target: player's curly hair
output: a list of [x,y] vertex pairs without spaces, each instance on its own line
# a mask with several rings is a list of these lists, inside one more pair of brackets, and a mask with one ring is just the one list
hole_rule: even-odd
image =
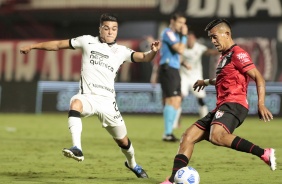
[[118,17],[116,15],[108,13],[105,13],[101,15],[100,18],[100,25],[102,25],[104,21],[107,21],[118,22]]
[[231,26],[229,22],[225,19],[216,19],[212,21],[206,26],[205,31],[210,31],[212,28],[221,23],[222,23],[226,24],[231,30]]

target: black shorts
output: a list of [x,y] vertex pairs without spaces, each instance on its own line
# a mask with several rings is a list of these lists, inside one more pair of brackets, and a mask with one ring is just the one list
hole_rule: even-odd
[[175,96],[181,96],[181,80],[179,72],[179,70],[168,66],[167,64],[162,64],[164,65],[160,65],[159,74],[159,81],[161,85],[163,96],[163,98]]
[[201,129],[209,132],[210,130],[211,125],[215,124],[219,124],[224,127],[227,132],[232,133],[233,133],[235,129],[241,125],[247,116],[248,114],[248,109],[241,105],[242,104],[234,103],[223,103],[217,110],[210,112],[204,117],[196,122],[195,125],[199,127]]

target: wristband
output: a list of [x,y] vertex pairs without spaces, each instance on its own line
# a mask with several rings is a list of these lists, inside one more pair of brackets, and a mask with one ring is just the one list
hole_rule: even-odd
[[185,44],[186,46],[187,42],[187,36],[181,36],[180,40],[182,44]]
[[150,54],[152,52],[154,52],[156,54],[158,51],[149,50],[149,51],[144,52],[145,55]]
[[144,52],[144,56],[145,55],[149,54],[153,51],[151,50]]
[[204,82],[204,83],[206,86],[210,85],[209,79],[205,79]]

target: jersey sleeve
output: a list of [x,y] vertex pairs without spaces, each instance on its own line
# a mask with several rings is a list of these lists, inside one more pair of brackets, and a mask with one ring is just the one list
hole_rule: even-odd
[[133,53],[134,55],[135,51],[127,47],[124,47],[123,50],[124,50],[123,53],[124,57],[124,61],[129,62],[135,62],[133,58]]
[[75,38],[70,39],[69,44],[70,42],[70,46],[74,49],[78,48],[82,48],[83,44],[87,39],[87,35],[82,35],[84,36],[80,36]]
[[244,73],[256,67],[252,61],[252,60],[247,52],[243,51],[238,51],[240,52],[235,52],[233,55],[233,60],[234,64],[238,69],[240,72]]
[[179,42],[179,40],[173,31],[169,30],[166,30],[163,34],[163,42],[165,42],[171,46]]

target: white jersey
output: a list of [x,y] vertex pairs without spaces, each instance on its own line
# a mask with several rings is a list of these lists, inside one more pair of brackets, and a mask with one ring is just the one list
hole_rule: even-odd
[[194,48],[186,48],[183,53],[183,58],[184,62],[186,62],[192,67],[190,68],[192,69],[188,70],[183,66],[181,66],[181,68],[180,72],[187,76],[188,78],[197,79],[201,79],[203,78],[202,71],[202,56],[204,52],[208,49],[206,46],[201,44],[197,42],[196,41],[193,47]]
[[131,57],[134,51],[124,46],[116,44],[109,45],[106,43],[101,43],[98,37],[94,37],[90,35],[84,35],[79,37],[70,39],[70,46],[76,49],[82,49],[82,57],[81,74],[80,87],[79,94],[86,94],[99,95],[109,97],[115,97],[115,91],[114,86],[115,78],[119,69],[122,64],[126,61],[132,62]]

